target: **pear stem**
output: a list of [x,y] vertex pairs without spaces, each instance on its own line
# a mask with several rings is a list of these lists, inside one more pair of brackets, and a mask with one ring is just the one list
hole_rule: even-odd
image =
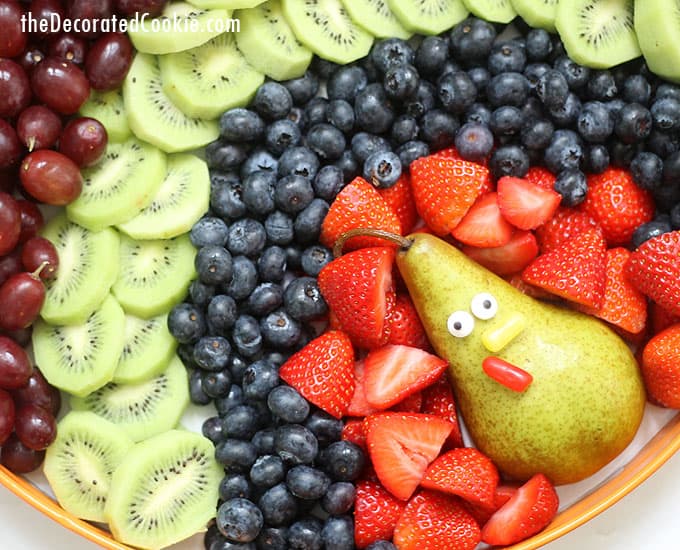
[[359,236],[365,236],[383,239],[398,245],[403,249],[408,249],[411,245],[413,241],[412,240],[397,234],[384,230],[372,228],[353,228],[341,234],[334,244],[333,251],[334,258],[342,256],[344,244],[351,238]]

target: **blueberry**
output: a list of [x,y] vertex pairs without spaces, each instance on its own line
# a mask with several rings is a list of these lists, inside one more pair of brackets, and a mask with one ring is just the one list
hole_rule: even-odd
[[321,168],[316,175],[312,183],[313,190],[316,196],[327,201],[332,201],[342,189],[344,186],[343,172],[338,166],[332,165],[326,165]]
[[305,208],[314,199],[314,191],[311,183],[309,179],[298,175],[290,175],[282,178],[277,182],[274,188],[274,200],[275,204],[281,211],[292,215],[296,214]]
[[268,150],[275,155],[279,155],[284,152],[287,148],[295,146],[299,144],[301,139],[301,131],[297,124],[288,119],[282,119],[274,122],[267,128],[265,135],[265,143]]
[[334,62],[314,56],[310,65],[310,70],[323,79],[327,79],[337,70],[339,70],[340,66]]
[[203,436],[207,438],[216,444],[224,438],[226,434],[223,429],[223,424],[222,419],[218,416],[208,417],[203,423],[201,430]]
[[489,168],[496,179],[505,176],[523,177],[527,172],[529,168],[530,162],[527,152],[519,145],[502,145],[492,152],[489,163]]
[[252,483],[256,486],[268,489],[283,481],[286,475],[286,468],[282,461],[278,456],[272,455],[264,455],[257,458],[252,466],[249,473],[249,477]]
[[397,550],[395,545],[389,541],[383,540],[379,540],[369,545],[366,550]]
[[217,511],[216,522],[219,531],[229,540],[237,542],[249,542],[254,541],[261,529],[264,521],[262,513],[258,507],[248,499],[240,498],[235,498],[224,502],[220,506]]
[[[244,403],[244,399],[242,389],[240,385],[240,377],[238,383],[233,383],[225,396],[220,397],[215,400],[215,406],[220,416],[222,416],[235,407]],[[232,361],[230,365],[230,372],[232,375],[232,381],[238,382],[231,368],[234,357],[232,357]]]
[[636,103],[629,103],[622,107],[618,114],[614,129],[617,136],[622,142],[630,144],[641,141],[647,138],[652,128],[652,116],[650,111],[643,105]]
[[473,122],[488,126],[491,118],[491,111],[486,104],[477,102],[472,105],[466,112],[463,119],[465,123]]
[[251,542],[247,543],[243,543],[233,542],[228,540],[220,534],[211,544],[207,550],[256,550],[256,546]]
[[427,143],[419,140],[414,140],[405,143],[398,147],[396,151],[403,166],[408,166],[416,159],[429,155],[430,149]]
[[612,73],[607,70],[598,70],[592,72],[588,80],[587,85],[588,96],[592,99],[601,101],[605,101],[614,98],[618,93],[618,89]]
[[231,384],[231,375],[227,369],[223,369],[215,372],[209,372],[203,373],[202,380],[202,388],[207,395],[214,399],[226,395],[230,388]]
[[234,255],[240,255],[253,257],[258,255],[264,248],[267,236],[265,228],[263,224],[256,220],[251,218],[243,218],[232,223],[229,229],[229,234],[227,242],[227,249]]
[[493,134],[498,137],[518,134],[524,125],[524,117],[522,111],[516,107],[508,105],[504,105],[495,109],[492,113],[489,127]]
[[228,226],[222,219],[210,216],[204,216],[195,223],[191,229],[189,234],[192,244],[198,248],[211,245],[223,246],[226,242],[228,235]]
[[635,230],[632,237],[632,245],[635,249],[648,240],[668,232],[672,231],[671,223],[667,220],[659,220],[657,219],[640,225]]
[[642,143],[626,143],[621,140],[615,139],[610,139],[607,145],[609,150],[610,159],[611,165],[628,168],[636,154],[643,149]]
[[281,383],[278,374],[278,370],[275,365],[265,360],[257,360],[250,365],[245,371],[243,376],[242,385],[244,396],[249,400],[265,400],[270,391]]
[[262,350],[263,344],[263,340],[258,321],[253,316],[242,314],[236,320],[233,328],[232,337],[233,342],[238,352],[246,357],[252,357],[256,355]]
[[351,146],[352,152],[356,159],[363,164],[368,157],[375,152],[384,151],[388,151],[391,149],[388,141],[381,136],[365,132],[359,132],[351,138]]
[[327,202],[316,197],[308,206],[297,215],[294,222],[294,231],[296,240],[302,244],[306,244],[318,241],[321,230],[322,223],[328,211],[329,207]]
[[286,485],[282,482],[267,490],[259,499],[258,504],[261,510],[267,525],[274,526],[278,526],[287,525],[296,517],[298,512],[297,499],[291,494]]
[[236,405],[225,412],[223,420],[226,433],[231,437],[244,440],[251,439],[256,432],[260,429],[260,419],[257,409],[250,405],[240,404],[242,405]]
[[192,303],[202,308],[206,308],[208,304],[215,294],[215,287],[211,285],[207,285],[196,279],[189,285],[189,295]]
[[665,158],[674,153],[680,149],[680,136],[675,132],[668,133],[653,128],[645,143],[647,150],[663,158]]
[[253,492],[252,486],[247,477],[243,474],[236,473],[232,473],[225,476],[221,481],[219,487],[219,497],[223,502],[234,498],[250,498]]
[[455,59],[464,60],[468,62],[480,61],[486,58],[490,52],[497,34],[494,26],[490,23],[474,17],[470,17],[454,26],[449,35],[451,52]]
[[521,107],[525,104],[529,94],[530,88],[529,82],[525,76],[518,72],[503,72],[491,78],[486,88],[486,94],[491,106],[496,107],[509,105],[517,107]]
[[389,130],[395,117],[394,112],[389,103],[383,87],[379,84],[375,83],[369,85],[357,95],[354,103],[355,115],[355,119],[358,127],[364,130],[378,133],[382,133]]
[[241,166],[239,174],[241,179],[244,180],[253,172],[260,171],[270,172],[275,174],[278,169],[278,159],[274,156],[266,149],[262,147],[258,147],[252,151],[246,160]]
[[286,268],[286,258],[285,251],[279,246],[273,245],[265,248],[257,261],[257,269],[260,281],[271,282],[280,282],[283,278]]
[[555,174],[567,169],[580,169],[584,158],[584,152],[581,138],[574,131],[561,129],[554,132],[550,143],[545,151],[545,163],[547,168]]
[[526,121],[541,119],[547,116],[540,101],[535,96],[530,96],[527,100],[525,104],[521,108]]
[[288,91],[295,105],[303,105],[315,96],[319,88],[319,81],[316,75],[313,71],[307,70],[302,76],[284,81],[281,83]]
[[[257,458],[257,454],[255,449],[251,442],[238,439],[234,439],[230,437],[217,444],[215,450],[215,459],[230,473],[247,473]],[[226,429],[227,434],[233,435],[231,431]]]
[[313,180],[319,168],[319,159],[313,151],[306,147],[293,147],[285,151],[279,159],[278,170],[279,177],[283,177],[289,175],[299,175]]
[[564,103],[556,108],[550,109],[548,111],[554,123],[560,127],[568,127],[573,125],[576,121],[582,105],[580,100],[576,94],[570,91]]
[[326,121],[329,101],[325,98],[321,97],[315,97],[306,104],[304,108],[304,118],[305,116],[306,127]]
[[483,124],[472,122],[468,122],[462,126],[455,138],[455,146],[461,157],[467,160],[478,162],[486,158],[490,153],[494,144],[493,134],[487,126]]
[[407,64],[391,66],[385,73],[383,80],[383,87],[387,96],[392,99],[401,100],[412,97],[417,91],[420,79],[418,71],[413,65]]
[[253,99],[252,105],[255,109],[264,119],[271,120],[280,119],[286,116],[290,110],[293,102],[291,94],[282,84],[272,81],[267,81],[259,87]]
[[425,80],[421,80],[417,90],[415,96],[406,101],[404,108],[405,113],[417,118],[423,115],[434,107],[436,103],[436,99],[437,89],[433,84]]
[[236,303],[232,297],[222,294],[218,294],[211,299],[206,308],[206,315],[207,325],[210,333],[216,335],[223,335],[233,326],[236,319],[237,311]]
[[352,508],[356,494],[356,489],[353,483],[349,482],[335,482],[330,485],[322,499],[321,504],[322,508],[330,515],[340,515],[346,513]]
[[604,104],[607,108],[615,120],[618,116],[618,115],[621,110],[626,104],[622,99],[618,98],[614,98],[614,99],[604,102]]
[[546,30],[537,28],[529,30],[526,36],[526,53],[528,61],[542,61],[548,58],[552,51],[552,42],[549,34]]
[[462,114],[474,103],[477,95],[477,89],[468,74],[463,71],[457,71],[444,74],[439,79],[437,85],[437,92],[440,103],[447,111],[457,114]]
[[238,143],[245,141],[255,141],[261,138],[265,129],[265,124],[261,117],[254,111],[243,108],[236,108],[226,111],[219,119],[220,135],[225,139]]
[[433,76],[439,74],[445,62],[447,61],[449,53],[449,43],[447,39],[437,36],[427,36],[420,43],[415,53],[414,65],[422,75],[429,76]]
[[267,171],[257,170],[250,174],[243,180],[241,198],[247,209],[253,214],[259,217],[264,217],[275,209],[274,199],[274,185],[276,181],[275,174]]
[[376,41],[370,51],[369,55],[375,66],[381,73],[386,73],[390,67],[407,64],[413,64],[415,57],[415,53],[413,49],[405,40],[398,38],[390,38]]
[[670,215],[670,221],[672,229],[675,230],[680,229],[680,202],[671,208]]
[[324,473],[316,468],[305,465],[299,465],[291,468],[286,475],[286,484],[293,495],[299,498],[310,500],[320,499],[326,492],[331,482],[330,478]]
[[643,151],[637,154],[633,159],[630,165],[630,169],[634,182],[643,189],[652,190],[660,186],[663,181],[663,160],[658,156],[651,152]]
[[346,143],[344,135],[339,129],[330,124],[324,122],[313,125],[308,131],[306,137],[306,144],[321,160],[334,160],[340,157],[340,156],[345,149]]
[[569,56],[564,55],[556,58],[553,64],[554,68],[562,73],[566,79],[569,86],[572,91],[578,90],[586,86],[590,79],[591,72],[589,68],[579,64],[568,57]]
[[168,329],[175,339],[180,343],[193,343],[199,340],[206,332],[206,324],[204,314],[199,308],[192,304],[185,303],[181,303],[173,307],[168,317]]
[[290,282],[285,289],[283,296],[283,302],[286,312],[294,319],[301,321],[308,321],[320,318],[328,312],[328,307],[319,289],[316,278],[312,277],[299,277]]
[[364,163],[363,170],[363,176],[365,180],[371,182],[376,188],[388,188],[395,185],[402,173],[402,166],[398,155],[391,151],[382,151],[371,154]]
[[251,314],[258,317],[265,315],[279,307],[283,302],[283,290],[279,284],[269,282],[265,282],[256,286],[246,301],[246,310]]
[[680,186],[663,185],[653,191],[653,195],[657,209],[661,212],[669,212],[680,200]]
[[366,87],[368,83],[366,72],[362,67],[355,65],[349,65],[338,68],[329,78],[327,84],[327,95],[330,100],[341,99],[349,102],[353,102],[358,93]]
[[652,104],[650,110],[655,128],[665,131],[677,131],[680,126],[680,99],[669,97],[655,100]]
[[193,370],[189,376],[189,390],[190,400],[193,404],[200,405],[206,405],[211,402],[211,398],[203,391],[202,384],[202,373],[198,370]]
[[353,106],[347,101],[343,99],[336,99],[329,102],[326,115],[327,121],[340,131],[346,134],[351,132],[353,130],[355,123],[355,115]]
[[294,238],[294,223],[292,218],[283,212],[277,210],[270,214],[266,219],[264,223],[265,231],[267,239],[270,243],[277,245],[284,246],[292,242]]
[[309,464],[313,462],[318,452],[318,441],[312,432],[303,426],[298,424],[285,424],[277,428],[274,442],[274,446],[276,454],[281,457],[284,462],[291,465],[304,464]]
[[349,182],[359,174],[359,165],[351,150],[347,148],[342,154],[340,158],[335,161],[332,165],[339,169],[343,176],[343,186],[345,181]]
[[565,102],[570,91],[570,89],[566,79],[560,71],[552,69],[543,74],[538,80],[536,84],[535,91],[537,96],[546,107],[550,110],[558,108]]
[[551,70],[551,66],[546,63],[529,63],[525,68],[523,74],[529,83],[529,87],[531,90],[535,90],[537,84],[542,75]]
[[270,346],[275,347],[289,348],[295,345],[298,341],[300,337],[302,328],[299,322],[291,317],[285,309],[279,309],[270,313],[263,318],[260,323],[261,332],[264,339]]
[[476,67],[473,67],[467,70],[468,75],[475,87],[477,91],[478,98],[486,93],[486,89],[491,78],[489,71],[485,67],[480,66]]
[[308,126],[308,120],[307,115],[304,109],[298,106],[294,106],[289,113],[286,119],[294,123],[300,131],[301,133],[305,131]]
[[625,101],[631,103],[639,103],[647,106],[651,96],[651,85],[643,74],[631,74],[623,81],[622,92],[622,96]]
[[186,367],[190,369],[198,368],[193,358],[193,343],[180,343],[177,347],[177,354],[179,358]]
[[366,456],[360,447],[353,443],[348,441],[343,440],[332,443],[322,451],[320,461],[330,476],[335,481],[352,481],[357,479],[361,473],[366,463]]
[[554,186],[554,190],[558,192],[562,197],[561,205],[571,207],[580,204],[585,198],[587,190],[587,181],[583,172],[577,169],[571,168],[560,171],[558,174]]
[[242,186],[239,176],[225,177],[220,177],[216,182],[216,172],[211,173],[211,184],[210,207],[215,213],[224,218],[228,218],[237,219],[245,214],[247,210],[246,206],[242,200]]
[[526,64],[526,56],[525,47],[521,44],[513,40],[495,43],[492,47],[486,63],[491,74],[496,75],[505,72],[515,72],[522,73]]
[[305,427],[311,431],[317,439],[320,447],[325,447],[336,441],[340,440],[343,426],[343,422],[322,410],[315,410],[310,414],[305,423]]
[[675,182],[680,179],[680,152],[676,152],[667,157],[664,161],[663,174],[663,180],[665,184],[670,185],[675,185]]
[[257,431],[251,439],[251,441],[255,447],[259,455],[274,454],[274,446],[275,428],[269,427]]
[[604,103],[597,101],[592,101],[584,103],[578,116],[577,121],[577,128],[582,137],[587,141],[593,143],[602,143],[607,140],[614,130],[614,120]]
[[351,517],[347,516],[337,517],[330,517],[325,520],[321,533],[321,538],[325,548],[332,548],[335,550],[354,550],[354,524]]
[[233,264],[232,257],[229,251],[222,246],[214,245],[208,245],[199,249],[194,260],[194,264],[199,278],[202,283],[209,285],[218,285],[227,283],[231,280],[233,268]]
[[311,516],[304,519],[298,520],[289,527],[288,534],[289,548],[292,550],[321,550],[323,543],[321,536],[322,526],[321,522],[317,519]]
[[297,390],[289,386],[281,385],[270,391],[267,397],[267,403],[272,414],[286,422],[295,423],[303,422],[308,415],[310,410],[309,404],[305,398],[301,396]]
[[264,527],[261,531],[256,540],[257,550],[288,550],[287,528]]
[[246,145],[226,142],[218,140],[206,146],[205,151],[205,158],[207,166],[211,169],[226,171],[237,168],[248,158],[248,151]]
[[460,126],[458,119],[453,115],[445,111],[438,109],[433,109],[426,113],[421,120],[421,131],[420,135],[421,139],[427,143],[432,150],[438,150],[451,146],[454,142],[456,133]]
[[654,100],[657,101],[663,98],[672,98],[680,101],[680,87],[674,84],[668,83],[660,83],[657,87],[654,96]]
[[[287,266],[290,271],[299,271],[301,268],[301,260],[302,252],[299,246],[292,246],[292,245],[285,248]],[[287,283],[284,279],[284,285]]]
[[548,119],[531,119],[525,123],[521,130],[520,137],[521,144],[530,150],[544,150],[550,143],[554,130],[554,126]]
[[609,165],[609,152],[606,146],[602,144],[593,144],[587,150],[585,167],[589,173],[598,174],[604,172]]

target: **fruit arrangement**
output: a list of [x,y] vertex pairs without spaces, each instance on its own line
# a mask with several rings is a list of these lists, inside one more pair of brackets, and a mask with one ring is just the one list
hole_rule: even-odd
[[[32,312],[9,332],[35,324],[30,339],[37,370],[21,346],[6,337],[11,367],[23,371],[12,396],[3,394],[3,464],[18,472],[42,468],[60,505],[79,519],[107,523],[115,539],[136,547],[165,547],[207,527],[205,548],[385,548],[506,546],[524,540],[548,526],[559,509],[558,485],[584,479],[610,462],[634,438],[646,401],[677,408],[678,257],[680,220],[678,126],[680,91],[673,83],[672,32],[656,40],[661,2],[523,1],[451,2],[428,11],[415,2],[323,2],[310,7],[297,0],[104,3],[94,6],[44,0],[25,9],[38,18],[58,13],[95,19],[144,13],[191,26],[191,33],[135,27],[126,34],[42,36],[28,45],[18,26],[19,4],[0,4],[0,28],[12,29],[0,50],[10,68],[5,102],[17,112],[1,120],[9,192],[3,194],[3,274],[21,271]],[[177,427],[189,403],[214,406],[198,435]],[[17,181],[32,199],[64,208],[45,222],[32,202],[11,196]],[[0,307],[16,303],[11,278],[0,290]],[[223,32],[230,17],[242,24],[238,32]],[[69,406],[55,425],[61,397]]]

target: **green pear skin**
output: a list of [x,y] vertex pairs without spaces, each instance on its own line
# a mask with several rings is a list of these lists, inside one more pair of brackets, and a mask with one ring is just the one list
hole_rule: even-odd
[[[441,239],[419,232],[408,237],[413,245],[398,252],[396,261],[430,340],[438,355],[450,362],[449,372],[458,406],[475,445],[492,459],[503,473],[522,481],[539,472],[544,473],[556,485],[577,482],[596,472],[619,454],[634,437],[642,418],[646,397],[637,362],[625,342],[599,320],[581,313],[540,302],[524,294]],[[472,297],[481,292],[491,293],[498,302],[497,315],[489,320],[475,319],[474,331],[465,338],[453,337],[447,329],[447,319],[455,310],[469,311]],[[512,391],[489,377],[482,371],[482,361],[489,356],[497,356],[530,373],[534,379],[524,392]],[[526,321],[524,329],[500,351],[492,353],[482,344],[482,335],[503,325],[509,315],[521,313]]]

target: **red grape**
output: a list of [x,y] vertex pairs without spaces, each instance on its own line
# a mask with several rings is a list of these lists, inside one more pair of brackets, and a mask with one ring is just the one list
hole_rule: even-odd
[[6,193],[0,192],[0,255],[4,255],[13,250],[18,242],[21,229],[21,214],[18,203],[13,197]]
[[31,98],[31,89],[28,77],[21,65],[9,59],[0,58],[0,117],[12,118],[17,116],[20,112],[30,104]]
[[9,58],[18,56],[25,48],[27,39],[27,35],[23,33],[21,22],[22,10],[18,3],[13,0],[0,0],[0,57],[4,57]]
[[133,47],[127,35],[120,33],[109,33],[99,38],[88,51],[85,62],[85,70],[93,89],[105,91],[118,88],[122,83],[132,63]]
[[84,117],[79,117],[68,122],[63,131],[59,139],[59,151],[68,157],[81,167],[87,167],[95,164],[101,159],[105,152],[108,140],[107,132],[103,125],[98,121],[92,118]]
[[23,270],[23,265],[21,261],[21,249],[16,249],[4,256],[0,257],[0,285],[2,285],[7,279]]
[[7,336],[0,335],[0,388],[10,390],[16,389],[26,386],[33,371],[33,368],[26,351],[13,340]]
[[47,280],[53,279],[56,275],[59,263],[58,253],[54,245],[47,238],[37,236],[28,240],[24,245],[22,249],[22,262],[25,269],[30,272],[36,271],[44,264],[43,269],[39,273],[40,279]]
[[[27,347],[31,343],[32,331],[32,326],[31,326],[15,331],[10,331],[5,333],[5,335],[11,338],[18,344],[23,347]],[[18,391],[17,389],[13,391]]]
[[17,120],[16,128],[19,138],[28,149],[30,151],[39,149],[52,148],[56,143],[62,130],[62,125],[61,118],[52,110],[42,105],[32,105],[25,109],[19,116]]
[[132,17],[136,14],[140,14],[148,13],[150,18],[160,15],[168,1],[166,0],[115,0],[116,8],[117,12],[126,16]]
[[39,451],[47,448],[55,439],[57,428],[55,419],[51,412],[33,403],[29,403],[17,408],[15,416],[15,432],[21,442],[28,448]]
[[46,204],[59,205],[69,204],[79,196],[82,189],[83,180],[78,167],[72,160],[61,153],[47,149],[42,149],[28,154],[23,160],[20,171],[20,177],[23,187],[32,197]]
[[34,322],[38,316],[45,299],[45,286],[36,274],[24,272],[12,276],[0,286],[0,330],[13,331],[25,328]]
[[[70,19],[75,20],[80,20],[81,24],[82,30],[79,34],[88,38],[93,38],[101,34],[100,29],[101,25],[94,22],[110,18],[113,12],[111,0],[68,0],[67,5],[67,12]],[[88,33],[87,24],[83,25],[83,20],[90,20],[89,31]]]
[[36,66],[46,57],[42,50],[39,47],[29,46],[18,59],[19,63],[29,75]]
[[17,201],[21,215],[21,232],[19,238],[19,243],[23,243],[37,235],[44,225],[45,221],[42,213],[35,203],[31,201],[22,199]]
[[18,173],[18,164],[8,168],[0,168],[0,191],[5,192],[10,194],[14,191],[19,180]]
[[32,403],[44,408],[56,417],[59,412],[61,405],[61,394],[58,389],[48,383],[38,368],[34,368],[33,372],[26,386],[12,392],[16,407],[18,408],[25,404]]
[[14,402],[10,393],[4,390],[0,389],[0,445],[4,444],[14,430],[15,414],[15,407]]
[[49,55],[63,59],[74,63],[77,65],[81,65],[85,59],[87,48],[87,44],[85,40],[69,33],[62,33],[49,42]]
[[28,473],[37,469],[42,463],[44,459],[45,451],[37,451],[30,449],[21,443],[16,434],[12,434],[0,449],[0,461],[6,468],[15,473],[20,474]]
[[55,57],[48,57],[36,66],[31,75],[31,86],[38,99],[60,114],[74,114],[89,97],[90,89],[89,82],[82,70],[72,63]]
[[[54,28],[52,21],[55,20],[60,21],[64,19],[64,11],[60,0],[32,0],[30,6],[30,12],[32,19],[36,20],[35,29],[32,25],[28,30],[38,35],[43,37],[57,32]],[[46,29],[44,33],[41,28]],[[45,20],[47,23],[40,23]]]
[[15,129],[7,122],[0,117],[0,168],[9,168],[16,164],[21,158],[23,152],[23,148]]

